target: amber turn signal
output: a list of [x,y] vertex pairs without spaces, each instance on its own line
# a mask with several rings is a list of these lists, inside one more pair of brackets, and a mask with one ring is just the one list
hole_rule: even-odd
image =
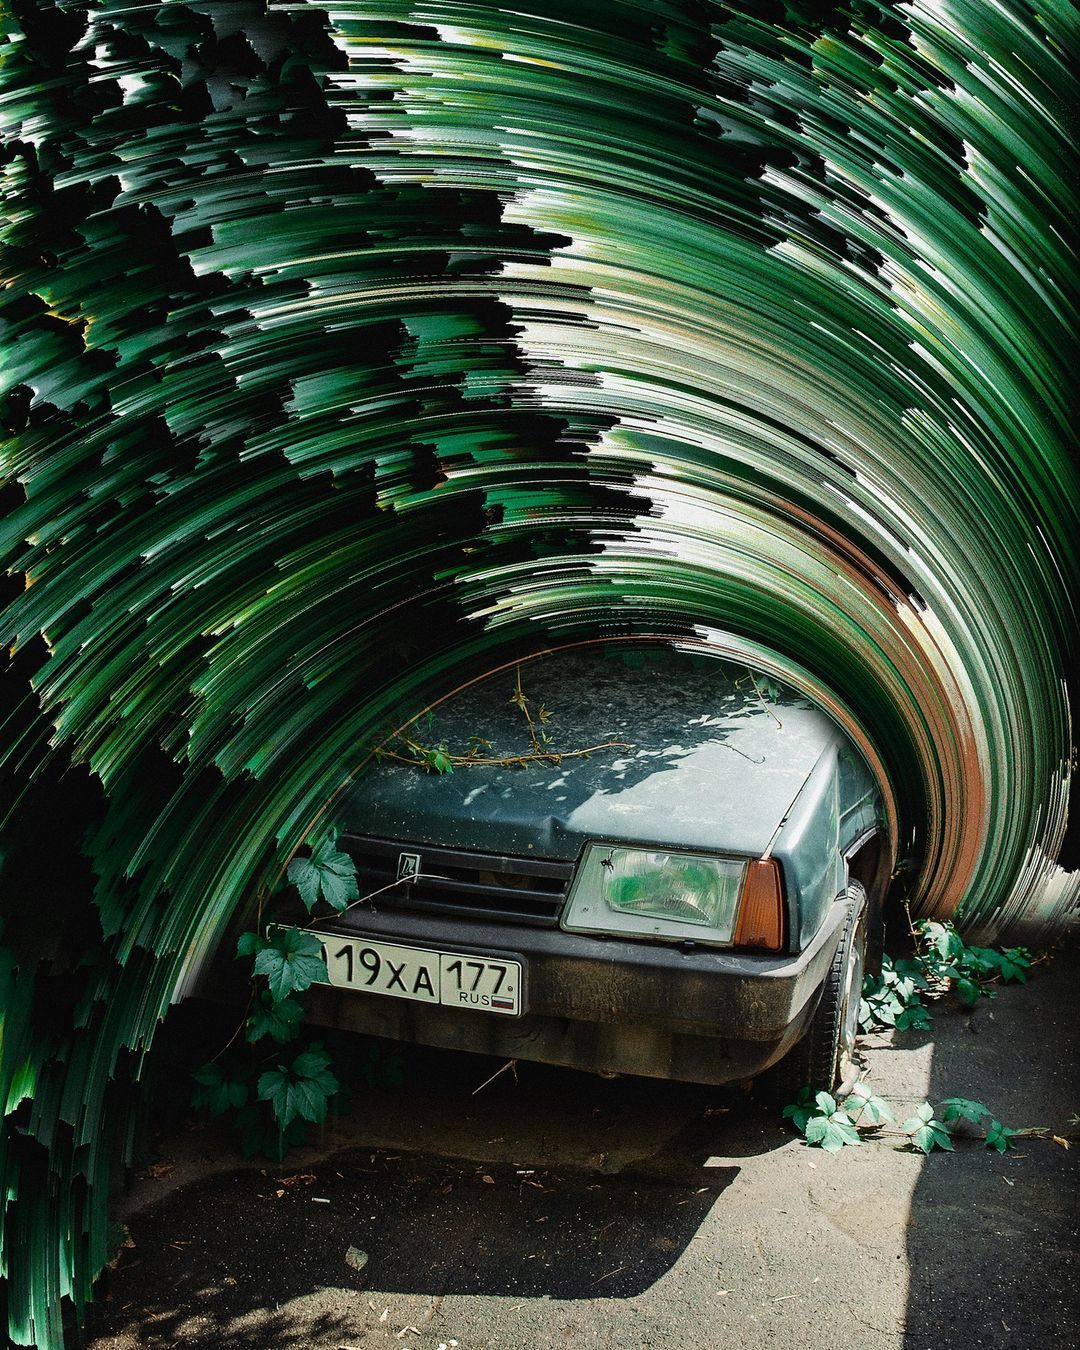
[[784,912],[781,877],[779,864],[773,860],[759,860],[748,864],[741,900],[738,920],[733,941],[735,946],[758,948],[773,951],[782,951],[784,934]]

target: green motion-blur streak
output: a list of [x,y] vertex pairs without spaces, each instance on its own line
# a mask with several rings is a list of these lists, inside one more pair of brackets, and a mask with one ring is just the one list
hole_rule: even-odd
[[753,663],[816,697],[857,739],[883,781],[892,843],[915,907],[993,934],[1058,923],[1077,899],[1066,829],[1078,647],[1080,495],[1065,404],[1075,366],[1067,117],[1077,30],[1066,0],[723,4],[705,0],[526,0],[502,10],[493,3],[58,3],[6,0],[0,49],[3,498],[4,625],[0,749],[3,931],[0,935],[0,1269],[15,1343],[60,1347],[64,1303],[81,1308],[111,1251],[105,1208],[129,1145],[135,1085],[156,1027],[260,883],[273,882],[296,846],[332,824],[332,800],[386,718],[520,653],[601,636],[656,634]]

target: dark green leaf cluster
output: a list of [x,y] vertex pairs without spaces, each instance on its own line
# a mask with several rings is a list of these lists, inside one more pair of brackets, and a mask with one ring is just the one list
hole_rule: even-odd
[[783,1113],[784,1117],[792,1119],[809,1144],[831,1152],[838,1151],[848,1145],[856,1145],[861,1141],[850,1116],[838,1104],[834,1097],[823,1091],[814,1093],[809,1089],[803,1089],[796,1102],[785,1107]]
[[[267,1058],[276,1060],[272,1067],[261,1068],[251,1057],[227,1069],[212,1061],[196,1071],[193,1105],[219,1115],[232,1110],[245,1156],[261,1154],[279,1162],[289,1148],[303,1141],[308,1124],[321,1124],[341,1086],[330,1068],[331,1059],[321,1042],[313,1042],[286,1061],[275,1048]],[[277,1048],[298,1039],[305,1011],[299,996],[313,984],[330,982],[321,941],[313,932],[272,924],[264,933],[249,931],[239,935],[236,958],[252,960],[252,996],[242,1029],[248,1046],[271,1041]],[[358,896],[355,864],[350,856],[337,850],[333,840],[323,840],[308,858],[293,859],[287,874],[310,912],[320,898],[339,911]]]
[[[888,1102],[873,1094],[864,1082],[859,1082],[841,1105],[827,1092],[803,1088],[796,1101],[783,1108],[783,1117],[790,1120],[809,1145],[833,1152],[862,1142],[864,1136],[896,1122]],[[927,1155],[935,1149],[954,1151],[953,1131],[962,1121],[972,1124],[981,1132],[986,1146],[1002,1153],[1014,1146],[1014,1141],[1021,1131],[1004,1126],[984,1104],[954,1096],[941,1102],[936,1113],[930,1102],[922,1102],[900,1128],[913,1148]],[[983,1131],[983,1120],[989,1121]]]
[[321,1123],[325,1120],[328,1101],[338,1090],[340,1084],[329,1068],[331,1060],[320,1043],[314,1042],[288,1065],[280,1064],[260,1074],[257,1085],[257,1099],[270,1103],[279,1126],[285,1130],[297,1116],[314,1123]]
[[951,990],[962,1006],[972,1007],[983,997],[994,997],[993,983],[1026,982],[1032,954],[1022,946],[1001,950],[968,945],[950,922],[923,921],[913,926],[920,947],[913,958],[895,961],[885,955],[880,973],[865,977],[860,1003],[859,1020],[860,1029],[885,1028],[925,1030],[931,1025],[931,1016],[922,998]]

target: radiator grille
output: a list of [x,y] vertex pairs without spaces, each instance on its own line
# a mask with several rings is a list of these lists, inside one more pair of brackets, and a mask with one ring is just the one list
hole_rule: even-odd
[[[572,863],[455,850],[418,844],[342,835],[337,844],[356,861],[361,896],[389,887],[372,900],[373,907],[460,916],[469,919],[496,919],[501,922],[549,927],[557,926],[574,867]],[[396,884],[399,857],[403,852],[420,856],[420,875],[418,880]]]

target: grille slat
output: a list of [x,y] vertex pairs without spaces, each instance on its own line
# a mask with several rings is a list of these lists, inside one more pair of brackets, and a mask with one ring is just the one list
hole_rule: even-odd
[[361,895],[382,889],[395,881],[398,857],[402,852],[417,853],[421,860],[421,877],[416,881],[389,888],[373,901],[374,908],[392,908],[475,919],[548,927],[557,926],[573,870],[573,864],[543,859],[519,858],[347,835],[342,835],[337,844],[356,860]]

